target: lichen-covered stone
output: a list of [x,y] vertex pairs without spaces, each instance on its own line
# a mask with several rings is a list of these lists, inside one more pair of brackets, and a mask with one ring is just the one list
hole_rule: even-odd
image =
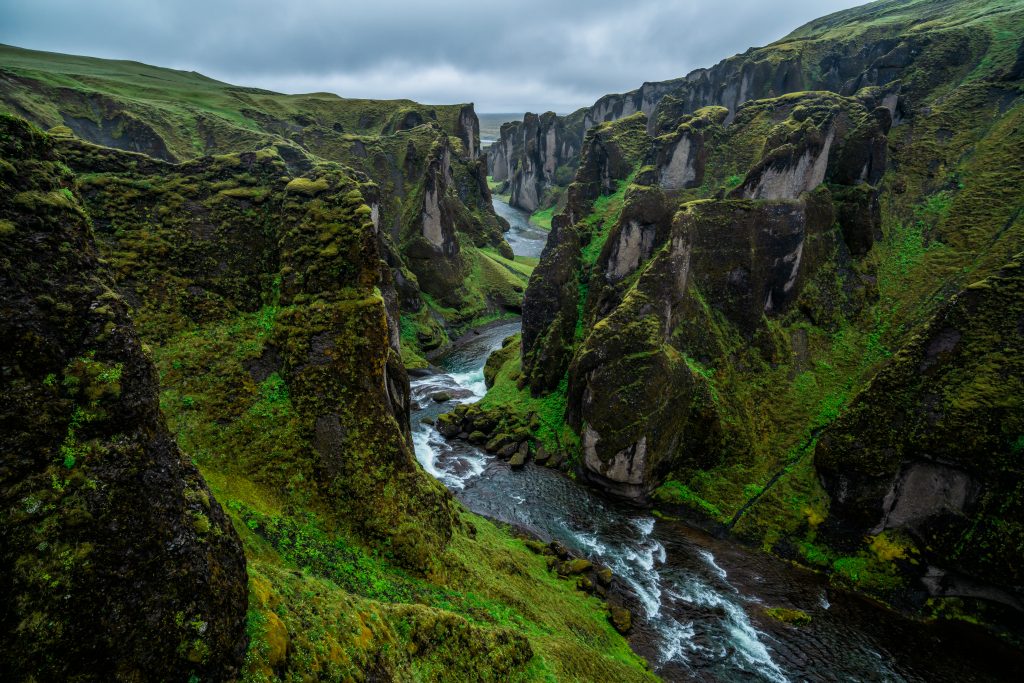
[[628,608],[617,606],[613,606],[609,608],[609,619],[612,624],[619,633],[624,634],[628,633],[632,627],[632,615]]

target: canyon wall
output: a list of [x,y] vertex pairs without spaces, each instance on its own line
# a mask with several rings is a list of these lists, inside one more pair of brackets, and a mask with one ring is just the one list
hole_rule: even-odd
[[[539,431],[538,444],[561,451],[582,478],[607,491],[751,539],[778,554],[828,571],[836,581],[924,614],[962,613],[1011,624],[1022,604],[1012,556],[1020,556],[1017,453],[1020,449],[1019,354],[1008,342],[1018,328],[1016,275],[1024,242],[1020,197],[1022,13],[1013,3],[937,2],[877,3],[814,21],[784,39],[679,79],[604,98],[588,111],[578,165],[524,299],[521,356],[492,369],[532,394],[524,406],[544,405],[547,426],[559,403],[562,421]],[[995,528],[1007,543],[997,550]],[[520,410],[514,401],[501,414]]]

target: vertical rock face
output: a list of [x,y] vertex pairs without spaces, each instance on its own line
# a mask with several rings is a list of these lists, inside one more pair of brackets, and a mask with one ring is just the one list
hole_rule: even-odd
[[[730,123],[745,102],[804,91],[826,90],[849,96],[868,86],[885,89],[885,104],[895,116],[907,106],[903,90],[913,99],[917,84],[895,84],[912,65],[928,40],[917,35],[901,39],[870,32],[841,41],[827,34],[832,24],[828,18],[809,24],[776,43],[727,58],[711,68],[698,69],[679,79],[647,83],[628,93],[606,95],[586,109],[545,124],[556,132],[555,149],[578,150],[586,131],[599,123],[612,121],[641,112],[647,116],[651,133],[658,132],[662,121],[678,122],[681,116],[709,106],[725,107],[725,124]],[[494,157],[489,166],[495,180],[510,180],[514,189],[510,203],[526,210],[535,210],[554,179],[539,171],[535,149],[521,142],[522,128],[510,128],[488,152]],[[668,184],[683,187],[690,181],[687,162],[693,161],[685,149],[693,142],[686,137],[680,140],[674,166],[666,165]],[[575,165],[579,159],[571,154],[559,159],[559,164]],[[941,15],[943,9],[938,4],[929,11]],[[966,55],[950,55],[951,65]]]
[[[565,212],[559,217],[526,295],[523,330],[523,371],[535,392],[552,391],[568,370],[566,420],[580,436],[583,474],[609,491],[630,498],[644,498],[669,471],[705,467],[717,463],[730,448],[746,449],[744,434],[723,434],[719,404],[701,364],[720,362],[724,353],[704,327],[725,324],[741,340],[769,357],[775,352],[767,339],[768,320],[789,313],[806,285],[824,268],[848,262],[848,253],[872,241],[878,221],[867,217],[867,229],[848,217],[871,208],[876,192],[864,179],[878,180],[877,167],[883,166],[889,112],[871,113],[862,101],[821,92],[754,102],[725,127],[726,109],[712,106],[684,116],[662,136],[649,138],[643,113],[593,128],[588,134]],[[673,213],[674,199],[723,177],[744,162],[750,169],[728,196],[684,203]]]
[[406,237],[402,247],[409,268],[417,277],[421,290],[443,301],[455,303],[458,289],[465,275],[466,264],[461,256],[456,223],[459,211],[456,198],[450,189],[454,184],[451,160],[451,151],[445,138],[432,148],[426,169],[422,188],[422,209],[412,226],[419,225],[419,230]]
[[513,168],[512,163],[515,153],[515,145],[517,138],[517,133],[523,122],[516,121],[502,124],[499,135],[499,139],[487,148],[487,156],[488,172],[495,181],[503,182],[509,180]]
[[578,225],[577,219],[603,194],[611,191],[626,178],[635,162],[639,139],[645,138],[643,117],[639,116],[595,129],[588,133],[576,182],[570,188],[566,213],[556,217],[539,264],[532,274],[524,299],[522,343],[523,353],[523,368],[535,393],[554,389],[565,375],[571,355],[570,348],[577,328],[579,290],[583,264],[579,249],[594,237],[587,226]]
[[699,70],[682,79],[644,84],[638,89],[622,95],[607,95],[601,98],[585,112],[583,119],[584,131],[599,123],[616,120],[642,111],[650,120],[660,100],[668,94],[676,92],[692,79],[696,80],[697,74],[704,74],[706,70]]
[[501,129],[499,140],[488,149],[488,171],[496,181],[509,181],[510,204],[528,211],[533,211],[540,207],[544,201],[547,190],[556,184],[565,185],[571,171],[563,178],[558,178],[558,168],[567,165],[574,165],[578,157],[583,137],[579,116],[560,117],[551,112],[540,115],[526,113],[523,121],[504,124]]
[[[251,477],[262,485],[279,488],[302,481],[303,491],[366,540],[386,548],[395,561],[417,570],[425,568],[451,535],[448,492],[416,465],[409,430],[409,388],[399,349],[398,293],[381,256],[381,235],[374,229],[372,208],[366,202],[379,191],[367,178],[349,170],[321,168],[289,180],[286,162],[274,150],[206,158],[180,165],[168,165],[74,141],[65,141],[69,165],[100,180],[85,185],[84,197],[101,227],[100,238],[125,296],[143,296],[137,307],[140,325],[156,342],[195,326],[214,326],[272,304],[263,375],[278,371],[297,417],[294,455],[285,462],[248,461]],[[225,195],[216,188],[244,183],[243,192]],[[435,160],[435,172],[444,172],[446,146]],[[142,192],[125,192],[125,186],[144,188]]]
[[552,221],[552,229],[539,264],[533,271],[525,294],[522,322],[522,346],[524,371],[535,394],[555,388],[563,376],[571,358],[570,348],[578,321],[579,274],[580,264],[580,233],[560,215]]
[[5,596],[0,613],[0,668],[14,679],[87,680],[230,679],[237,674],[246,648],[245,619],[247,600],[245,561],[237,536],[200,475],[169,434],[159,409],[156,373],[136,333],[125,304],[97,256],[88,219],[47,137],[19,120],[4,116],[0,121],[0,239],[3,245],[0,293],[3,379],[0,422],[4,435],[0,465],[0,584]]
[[832,500],[826,530],[839,543],[889,529],[909,533],[921,548],[930,578],[926,583],[934,594],[984,597],[1024,608],[1012,593],[1024,579],[1019,559],[1024,539],[1024,504],[1020,495],[1022,438],[1024,431],[1024,356],[1019,343],[1024,327],[1024,256],[1020,256],[994,274],[966,288],[945,304],[856,398],[848,410],[821,435],[815,454],[815,465]]
[[475,160],[480,155],[479,138],[479,120],[475,113],[473,105],[469,104],[462,107],[459,112],[456,129],[458,136],[462,142],[465,156],[468,160]]
[[[427,475],[416,463],[409,431],[409,388],[398,345],[396,320],[390,318],[387,303],[392,287],[381,264],[368,208],[356,186],[338,173],[322,177],[326,188],[314,205],[293,197],[284,207],[287,228],[281,239],[281,312],[275,342],[281,350],[283,373],[317,459],[313,465],[318,493],[345,513],[347,523],[356,525],[368,539],[387,545],[389,553],[402,564],[417,570],[426,570],[451,536],[450,496],[441,484]],[[444,158],[440,158],[438,172],[444,172]]]
[[724,122],[730,112],[723,107],[708,107],[691,114],[683,114],[670,125],[666,125],[662,135],[657,139],[657,150],[653,156],[659,185],[666,191],[680,190],[699,186],[703,182],[706,159],[705,140],[708,128],[718,127]]

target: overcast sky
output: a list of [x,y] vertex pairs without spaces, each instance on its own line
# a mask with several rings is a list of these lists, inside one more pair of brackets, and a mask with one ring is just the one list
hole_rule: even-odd
[[173,68],[195,70],[224,81],[290,93],[326,91],[349,97],[408,98],[428,103],[476,102],[477,112],[568,111],[591,104],[604,93],[629,91],[644,82],[678,77],[748,48],[771,42],[811,19],[863,3],[855,0],[517,0],[495,3],[477,0],[22,0],[0,0],[0,42],[35,49],[138,61]]

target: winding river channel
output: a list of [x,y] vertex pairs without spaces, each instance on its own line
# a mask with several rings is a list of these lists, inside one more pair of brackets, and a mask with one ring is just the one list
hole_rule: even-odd
[[[487,356],[520,327],[518,320],[487,326],[434,361],[442,372],[413,380],[415,454],[423,467],[474,512],[527,530],[547,540],[557,540],[578,553],[611,567],[630,595],[634,621],[629,641],[665,681],[857,681],[930,682],[1016,681],[1024,665],[1021,655],[972,629],[923,625],[890,613],[858,597],[831,589],[826,579],[729,540],[717,539],[680,523],[656,518],[648,512],[605,498],[556,471],[531,464],[514,472],[505,462],[465,442],[444,440],[425,420],[452,409],[456,403],[478,400],[485,392],[482,369]],[[539,256],[547,234],[529,223],[528,216],[495,198],[495,209],[513,226],[506,238],[518,255]],[[799,608],[813,617],[810,624],[799,627],[778,622],[763,614],[766,607]],[[440,405],[429,396],[442,389],[463,396]]]

